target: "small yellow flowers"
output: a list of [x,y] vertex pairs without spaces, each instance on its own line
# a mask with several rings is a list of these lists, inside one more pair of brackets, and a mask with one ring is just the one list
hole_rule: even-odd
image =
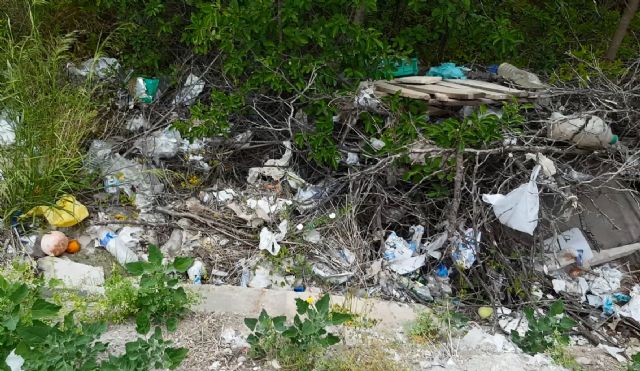
[[306,302],[311,305],[312,303],[313,305],[314,299],[311,297],[310,297],[306,299]]

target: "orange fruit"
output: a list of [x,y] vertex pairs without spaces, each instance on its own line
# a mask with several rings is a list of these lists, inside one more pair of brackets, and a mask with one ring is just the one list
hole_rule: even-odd
[[70,240],[67,246],[66,252],[72,254],[73,254],[79,251],[81,247],[78,241],[76,240]]

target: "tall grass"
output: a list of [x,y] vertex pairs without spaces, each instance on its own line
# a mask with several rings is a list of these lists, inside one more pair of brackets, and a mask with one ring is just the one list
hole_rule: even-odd
[[[74,193],[88,185],[88,176],[82,167],[83,150],[82,145],[91,131],[96,114],[96,109],[89,86],[70,82],[64,67],[69,58],[69,50],[75,40],[73,34],[51,37],[40,33],[32,13],[27,5],[27,18],[31,28],[24,32],[24,24],[20,24],[20,30],[12,28],[11,19],[7,18],[0,22],[0,97],[0,110],[10,117],[15,125],[16,142],[12,145],[0,147],[0,169],[3,178],[0,182],[0,207],[5,221],[16,212],[25,212],[36,205],[52,205],[63,193]],[[26,3],[25,0],[8,0]]]

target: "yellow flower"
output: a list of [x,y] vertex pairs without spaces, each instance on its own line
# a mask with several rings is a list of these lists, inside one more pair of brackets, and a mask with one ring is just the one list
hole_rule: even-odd
[[314,299],[311,297],[310,297],[306,299],[306,302],[311,305],[312,303],[313,305]]

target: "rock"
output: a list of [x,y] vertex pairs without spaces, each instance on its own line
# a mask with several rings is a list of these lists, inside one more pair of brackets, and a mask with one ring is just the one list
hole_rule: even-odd
[[575,358],[575,360],[578,364],[583,365],[588,365],[592,364],[592,362],[590,358],[582,356],[584,357],[579,357]]
[[104,283],[104,272],[102,267],[97,267],[73,262],[69,260],[53,257],[45,257],[37,261],[38,268],[43,271],[44,279],[60,279],[66,288],[79,289],[87,291],[102,291],[96,286],[102,286]]
[[232,350],[239,349],[245,349],[249,347],[249,345],[243,337],[235,330],[231,328],[227,328],[222,331],[221,336],[222,341],[226,344],[230,346]]
[[59,256],[63,254],[67,248],[68,242],[69,241],[67,237],[64,233],[57,231],[53,231],[42,236],[41,243],[41,249],[46,255],[53,256]]

